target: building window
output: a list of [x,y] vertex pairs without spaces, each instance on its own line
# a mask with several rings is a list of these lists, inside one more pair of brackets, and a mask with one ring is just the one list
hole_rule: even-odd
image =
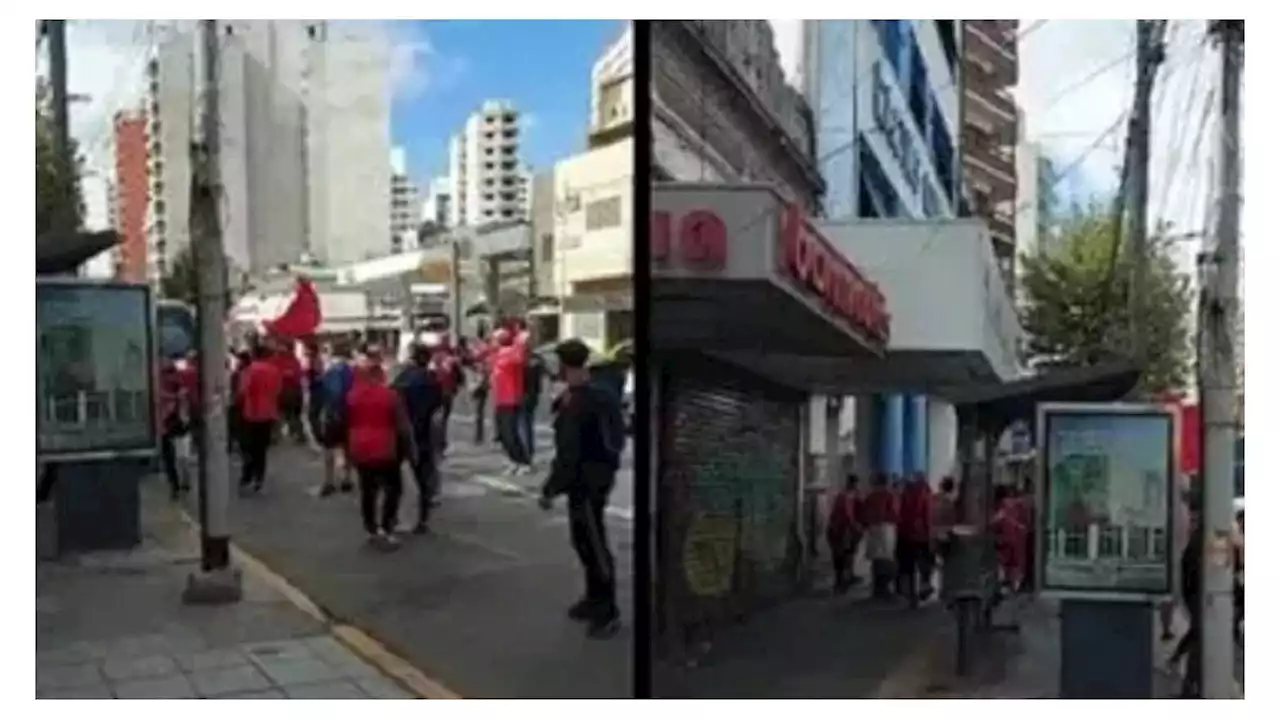
[[588,203],[586,207],[586,215],[585,226],[587,230],[593,230],[611,228],[621,225],[622,205],[620,195],[609,198]]
[[922,58],[919,51],[913,43],[911,50],[912,62],[909,89],[909,107],[911,114],[922,137],[927,137],[926,132],[928,122],[930,118],[932,94],[929,89],[927,72]]
[[895,218],[907,215],[906,209],[900,201],[896,191],[875,154],[865,140],[859,140],[860,152],[861,180],[870,194],[871,200],[878,209],[878,217]]
[[950,205],[954,206],[956,185],[955,180],[955,155],[954,148],[943,117],[936,104],[932,111],[932,118],[929,137],[933,158],[933,163],[945,197]]

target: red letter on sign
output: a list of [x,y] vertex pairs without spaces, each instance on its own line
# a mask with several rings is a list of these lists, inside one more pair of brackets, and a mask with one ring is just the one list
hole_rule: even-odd
[[651,264],[666,266],[670,257],[671,235],[671,217],[669,212],[653,212],[651,216],[650,233],[650,240]]
[[727,257],[727,229],[722,219],[714,213],[706,210],[695,210],[686,215],[681,221],[679,238],[681,258],[686,265],[706,270],[719,270],[725,268]]

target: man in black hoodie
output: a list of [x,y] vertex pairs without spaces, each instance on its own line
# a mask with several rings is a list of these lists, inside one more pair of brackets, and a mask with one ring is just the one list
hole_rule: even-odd
[[394,384],[401,400],[412,435],[411,452],[408,458],[418,490],[418,519],[414,529],[415,534],[427,533],[430,510],[439,486],[437,455],[441,435],[439,424],[444,402],[444,394],[440,383],[428,367],[433,349],[421,344],[414,344],[410,351],[410,362],[397,377]]
[[625,436],[619,401],[611,392],[591,383],[586,366],[591,350],[579,340],[571,339],[559,344],[555,349],[562,379],[568,386],[558,399],[558,410],[555,417],[555,455],[550,473],[542,489],[540,504],[544,509],[550,508],[555,497],[562,494],[567,496],[572,544],[583,566],[586,589],[585,595],[568,610],[571,619],[588,622],[588,635],[597,638],[612,637],[620,627],[616,596],[615,568],[605,529],[605,511],[615,480]]

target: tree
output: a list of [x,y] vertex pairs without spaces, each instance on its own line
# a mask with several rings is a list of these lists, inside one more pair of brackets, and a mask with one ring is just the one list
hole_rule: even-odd
[[[1111,216],[1097,204],[1065,218],[1056,236],[1041,253],[1023,257],[1021,321],[1028,337],[1028,360],[1073,366],[1093,366],[1132,352],[1128,278],[1132,264],[1127,241],[1113,255],[1114,225]],[[1148,240],[1147,285],[1138,308],[1145,335],[1143,357],[1134,358],[1143,373],[1139,391],[1147,396],[1184,389],[1191,368],[1192,352],[1190,330],[1192,292],[1190,277],[1179,269],[1172,253],[1172,244],[1163,229]]]
[[191,246],[188,244],[180,248],[176,253],[166,269],[166,273],[161,279],[161,290],[162,296],[169,299],[179,300],[193,306],[197,305],[198,272]]
[[78,229],[82,226],[85,209],[79,184],[84,162],[77,155],[76,143],[72,140],[70,156],[76,159],[69,163],[55,152],[55,129],[47,107],[48,89],[43,83],[38,83],[36,89],[36,237],[46,236],[53,228],[55,218],[60,209],[68,208],[71,215],[71,229]]

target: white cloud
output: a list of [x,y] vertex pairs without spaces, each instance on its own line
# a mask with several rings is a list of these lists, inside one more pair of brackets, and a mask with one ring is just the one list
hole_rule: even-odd
[[522,135],[533,129],[537,125],[538,119],[537,115],[532,112],[526,112],[521,114],[520,119],[520,128]]
[[[1131,105],[1136,71],[1134,21],[1053,21],[1029,33],[1020,43],[1020,83],[1016,93],[1024,114],[1026,138],[1041,143],[1059,164],[1075,161]],[[1212,184],[1211,159],[1216,149],[1216,111],[1212,108],[1197,149],[1192,152],[1208,92],[1217,85],[1218,52],[1205,40],[1206,20],[1170,21],[1165,62],[1160,69],[1152,101],[1153,120],[1151,146],[1149,218],[1152,223],[1161,218],[1172,223],[1177,233],[1198,232],[1205,228],[1207,199]],[[1125,135],[1124,126],[1080,165],[1079,178],[1093,191],[1108,191],[1116,188]],[[1070,89],[1099,69],[1123,57],[1119,63],[1076,90]],[[1195,243],[1185,243],[1184,263],[1189,263]]]

